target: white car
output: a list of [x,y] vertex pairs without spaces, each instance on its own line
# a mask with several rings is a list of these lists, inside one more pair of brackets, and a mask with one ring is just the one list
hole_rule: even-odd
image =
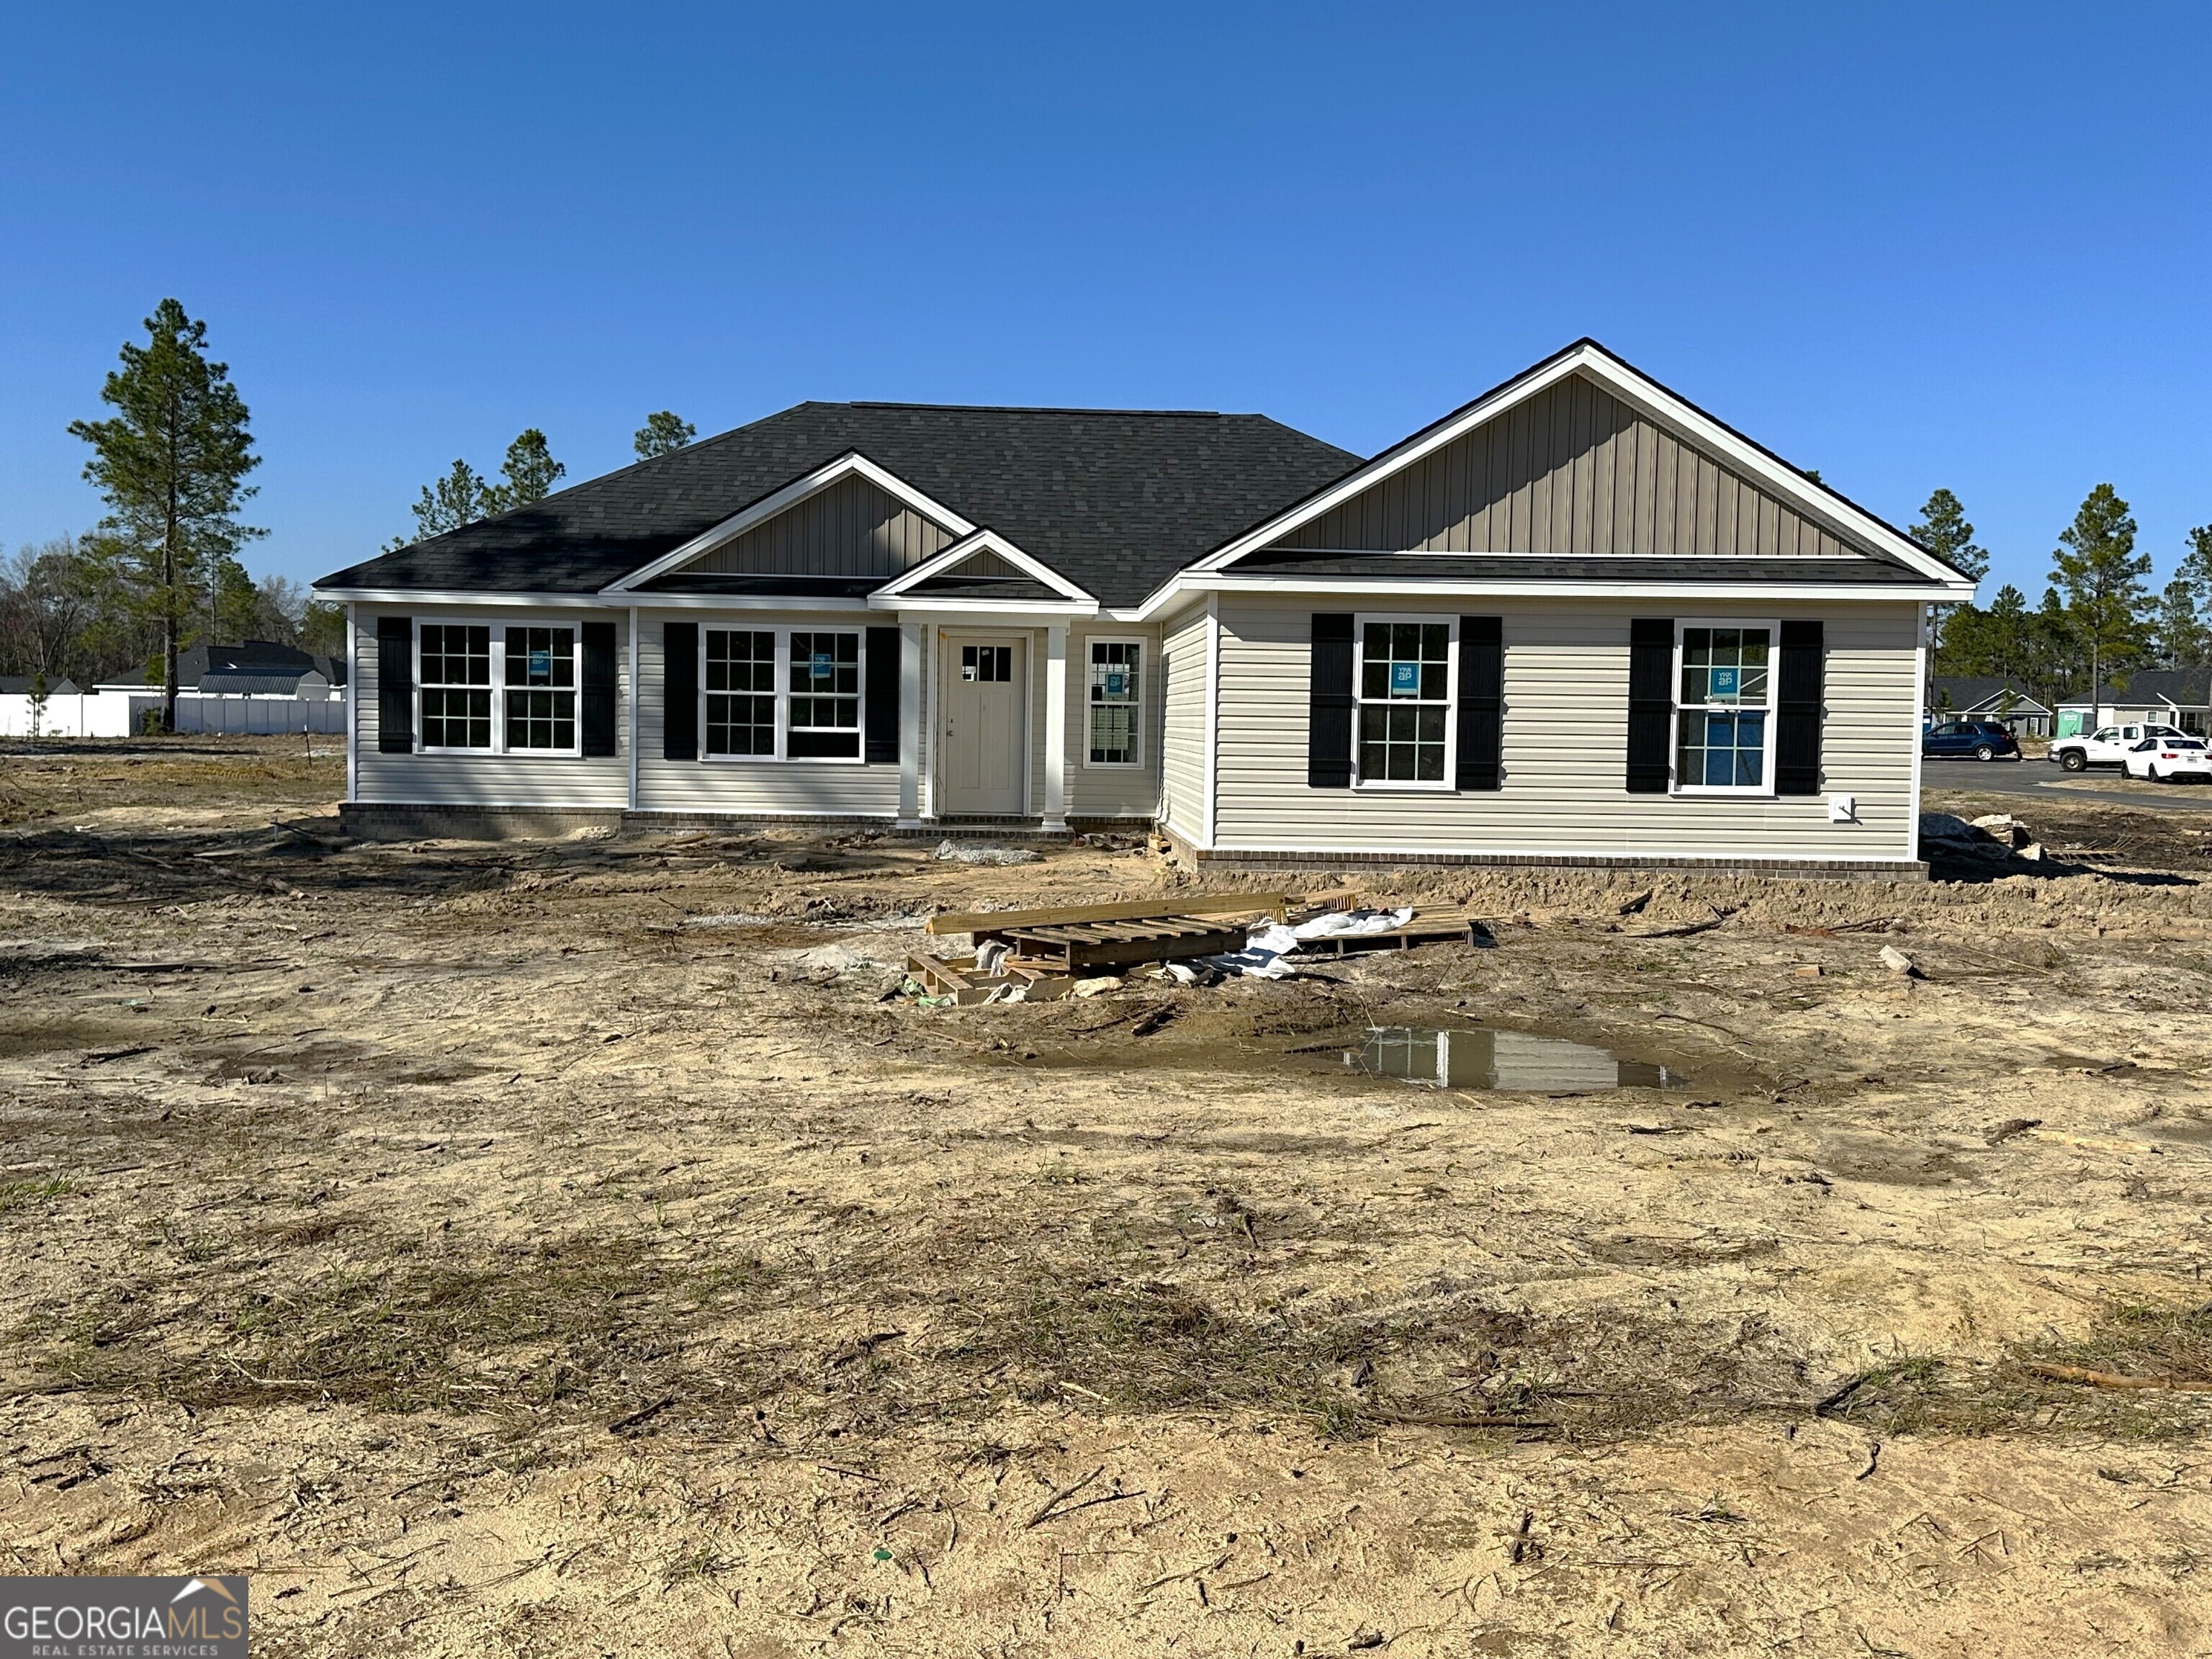
[[2184,778],[2212,781],[2212,754],[2203,739],[2182,736],[2147,737],[2124,753],[2123,766],[2127,775],[2156,781],[2177,781]]
[[2131,723],[2102,727],[2092,733],[2062,738],[2050,744],[2046,758],[2070,772],[2079,772],[2092,765],[2124,767],[2127,754],[2148,738],[2181,738],[2186,735],[2170,726],[2154,723]]

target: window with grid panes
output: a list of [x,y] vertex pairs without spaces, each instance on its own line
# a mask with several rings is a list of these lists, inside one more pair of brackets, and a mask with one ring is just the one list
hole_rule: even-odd
[[1769,774],[1771,629],[1765,627],[1684,626],[1681,634],[1675,786],[1679,789],[1765,789]]
[[571,627],[508,627],[505,631],[505,724],[507,749],[513,750],[568,750],[576,748],[574,630]]
[[1356,680],[1358,780],[1362,785],[1386,783],[1447,787],[1447,747],[1450,708],[1451,625],[1444,622],[1364,621],[1360,629],[1360,659]]
[[857,758],[860,756],[860,635],[856,632],[793,630],[789,636],[787,757]]
[[708,630],[705,635],[704,689],[705,703],[704,749],[709,756],[774,757],[776,749],[775,635],[772,630]]
[[492,745],[492,696],[489,624],[425,624],[421,628],[418,682],[424,749],[489,749]]
[[1090,642],[1088,672],[1088,746],[1090,763],[1097,765],[1134,765],[1139,761],[1139,748],[1142,688],[1142,645],[1139,641],[1095,640]]

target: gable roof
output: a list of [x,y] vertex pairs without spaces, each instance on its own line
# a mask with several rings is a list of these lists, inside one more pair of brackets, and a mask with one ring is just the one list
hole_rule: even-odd
[[1193,560],[1284,502],[1310,493],[1357,464],[1359,458],[1261,416],[1191,411],[1098,410],[873,403],[808,403],[550,495],[542,501],[379,556],[321,579],[319,590],[594,594],[725,524],[754,504],[847,455],[858,455],[974,524],[989,524],[1028,553],[1109,606],[1133,605]]
[[[285,678],[295,682],[303,673],[317,672],[331,685],[345,684],[345,664],[343,656],[321,655],[270,641],[251,640],[234,644],[209,643],[193,646],[178,653],[179,689],[196,690],[210,673]],[[161,684],[158,670],[150,678],[144,665],[101,683],[120,688]]]
[[1998,702],[2008,690],[2014,697],[2018,711],[2030,713],[2050,713],[2050,709],[2017,681],[2001,676],[1938,676],[1933,677],[1931,682],[1937,706],[1943,706],[1948,697],[1949,709],[1960,714],[1972,713]]
[[[2179,707],[2212,707],[2212,666],[2200,665],[2175,670],[2137,670],[2130,674],[2124,686],[2108,681],[2099,688],[2096,702],[2104,705],[2141,706],[2163,702]],[[2088,707],[2089,698],[2078,696],[2067,700],[2067,706]]]
[[[32,676],[0,676],[0,695],[32,695],[37,677]],[[48,682],[46,690],[48,696],[77,695],[78,688],[65,677]]]
[[[1858,562],[1897,583],[1971,590],[1969,580],[1903,533],[1585,337],[1517,375],[1226,543],[1194,567],[1199,573],[1262,568],[1286,555],[1303,559],[1310,551],[1567,557],[1765,558],[1776,556]],[[1695,489],[1708,473],[1731,489],[1704,486],[1713,502],[1669,517],[1671,523],[1597,525],[1613,499],[1584,467],[1558,501],[1546,501],[1547,525],[1519,521],[1475,531],[1437,515],[1436,501],[1452,487],[1446,467],[1419,474],[1455,444],[1489,439],[1492,422],[1528,422],[1528,406],[1546,401],[1542,432],[1504,431],[1478,456],[1462,456],[1460,493],[1468,513],[1489,505],[1497,483],[1510,491],[1540,480],[1546,469],[1580,463],[1615,434],[1638,424],[1688,458],[1657,456],[1663,465],[1696,468],[1683,482]],[[1472,470],[1487,465],[1502,478],[1471,477]]]

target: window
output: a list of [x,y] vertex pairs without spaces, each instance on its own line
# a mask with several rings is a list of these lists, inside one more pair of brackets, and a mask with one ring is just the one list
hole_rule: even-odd
[[1451,689],[1455,624],[1448,621],[1361,619],[1355,678],[1357,785],[1450,788],[1447,763],[1453,713]]
[[1012,680],[1012,646],[967,645],[962,647],[961,669],[963,680],[966,682],[1006,683]]
[[510,750],[576,750],[574,629],[565,627],[508,627],[505,629],[506,746]]
[[701,690],[702,754],[711,758],[862,760],[863,636],[856,630],[704,629],[704,656]]
[[1102,766],[1133,766],[1139,763],[1139,737],[1142,700],[1142,644],[1139,641],[1091,640],[1087,674],[1087,726],[1089,764]]
[[427,750],[489,750],[492,746],[490,629],[488,625],[424,624],[420,630],[419,684],[423,748]]
[[787,754],[791,758],[860,758],[860,635],[857,632],[793,631],[790,636],[789,708]]
[[704,752],[708,755],[773,758],[776,753],[775,634],[771,630],[708,630],[705,633],[705,692]]
[[1742,626],[1685,625],[1680,631],[1675,789],[1686,792],[1729,791],[1767,793],[1771,788],[1771,625]]

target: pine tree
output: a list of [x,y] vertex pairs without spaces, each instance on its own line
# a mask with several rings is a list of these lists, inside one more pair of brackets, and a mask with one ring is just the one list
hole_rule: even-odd
[[2136,526],[2124,502],[2109,483],[2100,483],[2086,497],[2072,524],[2059,537],[2062,546],[2054,551],[2051,580],[2066,589],[2068,620],[2088,658],[2088,694],[2095,702],[2107,667],[2124,665],[2142,649],[2144,630],[2139,616],[2148,599],[2140,581],[2151,570],[2149,556],[2135,551]]
[[641,459],[650,459],[686,447],[696,439],[696,428],[669,410],[650,414],[634,436],[634,447],[636,453]]
[[534,428],[524,430],[508,447],[502,465],[503,484],[491,486],[486,493],[490,513],[506,512],[541,501],[550,493],[553,485],[565,472],[565,466],[550,457],[548,441],[543,431]]
[[398,538],[386,547],[387,552],[456,530],[488,516],[497,508],[491,505],[492,489],[465,460],[456,458],[448,471],[422,490],[411,510],[416,523],[416,533],[412,538]]
[[2186,575],[2179,574],[2162,589],[2152,623],[2153,649],[2160,666],[2169,669],[2183,669],[2203,661],[2208,641],[2206,623],[2200,610],[2197,588]]
[[118,412],[109,420],[72,422],[68,430],[94,447],[83,476],[99,488],[110,507],[94,537],[95,551],[124,579],[135,607],[158,623],[161,640],[162,731],[174,732],[179,653],[186,630],[222,566],[246,541],[266,532],[240,523],[237,510],[255,492],[242,481],[259,460],[252,452],[248,411],[222,365],[204,356],[205,324],[190,319],[178,301],[165,297],[145,323],[149,342],[122,346],[122,367],[107,376],[100,398]]
[[1929,551],[1977,582],[1987,574],[1990,562],[1988,551],[1972,542],[1975,527],[1965,519],[1962,504],[1949,489],[1936,489],[1921,511],[1921,520],[1910,527],[1909,533]]

